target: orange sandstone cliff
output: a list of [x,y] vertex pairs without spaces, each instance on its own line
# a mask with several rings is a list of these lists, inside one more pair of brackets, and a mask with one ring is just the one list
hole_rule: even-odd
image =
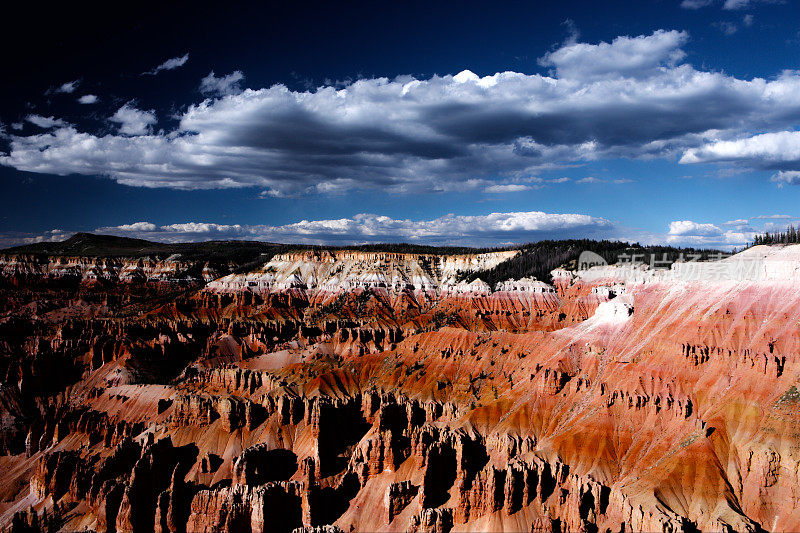
[[[518,252],[450,256],[342,251],[282,253],[250,271],[224,275],[201,263],[180,260],[122,260],[56,257],[44,260],[18,255],[0,257],[0,453],[0,527],[16,531],[188,532],[329,531],[784,531],[800,529],[800,246],[756,247],[719,262],[675,264],[669,271],[633,266],[596,267],[586,271],[554,270],[552,285],[531,279],[509,280],[490,287],[478,276]],[[465,273],[479,273],[473,283],[462,281]]]

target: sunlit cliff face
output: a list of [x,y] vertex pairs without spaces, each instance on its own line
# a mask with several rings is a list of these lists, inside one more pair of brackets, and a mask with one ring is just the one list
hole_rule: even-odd
[[[798,392],[794,388],[800,332],[792,318],[800,309],[796,295],[798,246],[758,247],[716,263],[699,263],[697,279],[678,266],[669,271],[619,265],[553,273],[553,285],[530,279],[505,281],[495,287],[454,281],[455,271],[479,273],[516,253],[431,257],[388,253],[306,253],[277,256],[256,269],[206,282],[165,276],[94,278],[86,272],[123,272],[130,262],[56,258],[34,265],[24,257],[4,257],[2,276],[3,429],[3,495],[8,504],[0,519],[6,527],[58,522],[68,529],[135,531],[323,531],[387,531],[654,530],[686,528],[740,531],[796,529],[799,516],[793,502]],[[151,273],[174,271],[177,258],[136,267]],[[753,263],[751,278],[734,278],[737,265]]]

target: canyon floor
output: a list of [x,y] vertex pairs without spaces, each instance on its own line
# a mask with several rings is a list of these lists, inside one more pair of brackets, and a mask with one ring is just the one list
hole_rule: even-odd
[[199,258],[176,255],[161,259],[5,254],[0,261],[0,528],[17,531],[179,532],[340,531],[526,531],[800,531],[800,246],[756,246],[720,262],[677,264],[667,271],[629,264],[553,272],[552,284],[525,278],[488,286],[479,274],[515,257],[516,251],[444,255],[373,251],[283,251],[267,261],[222,269]]

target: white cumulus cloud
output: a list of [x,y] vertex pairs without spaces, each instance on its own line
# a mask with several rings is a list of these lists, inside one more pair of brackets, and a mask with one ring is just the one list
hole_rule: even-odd
[[157,122],[154,111],[145,111],[135,108],[130,101],[116,111],[115,114],[108,119],[119,124],[119,130],[121,134],[133,136],[145,135],[151,132],[151,126]]
[[115,229],[121,232],[149,232],[156,231],[157,227],[155,224],[148,222],[135,222],[137,223],[125,224],[115,227]]
[[610,76],[619,77],[633,76],[638,77],[652,75],[654,70],[666,65],[673,65],[686,56],[681,47],[689,39],[686,32],[658,30],[651,35],[634,37],[624,36],[618,37],[610,43],[604,42],[597,44],[578,43],[568,44],[544,56],[539,63],[548,66],[554,66],[559,77],[579,80]]
[[758,230],[752,227],[747,219],[736,219],[719,224],[707,223],[700,223],[689,220],[674,221],[669,224],[669,231],[665,239],[668,244],[680,246],[689,246],[720,249],[742,248],[752,243],[755,236],[764,231],[764,228]]
[[494,245],[507,242],[525,242],[546,238],[595,234],[606,236],[614,227],[607,219],[581,214],[557,214],[534,211],[528,212],[494,213],[474,216],[449,215],[429,220],[396,219],[386,216],[371,214],[359,214],[349,218],[314,220],[306,220],[278,226],[262,225],[221,224],[205,222],[186,222],[158,226],[149,222],[143,222],[98,228],[97,232],[171,242],[216,239],[233,239],[264,240],[278,242],[344,244],[376,242],[396,242],[403,241],[428,244]]
[[763,168],[778,168],[785,165],[800,165],[800,131],[783,131],[762,134],[733,140],[721,140],[710,142],[699,147],[687,149],[679,161],[682,163],[727,162],[744,162],[751,166]]
[[716,225],[708,223],[698,223],[687,220],[681,221],[674,221],[670,223],[669,230],[669,235],[686,236],[716,236],[722,234],[722,230]]
[[97,103],[99,99],[96,95],[92,94],[87,94],[78,98],[78,102],[82,104],[92,104]]
[[0,156],[0,164],[31,172],[108,176],[125,185],[187,189],[255,187],[265,195],[282,196],[372,188],[391,193],[427,192],[474,189],[518,183],[517,177],[534,175],[545,169],[619,157],[678,159],[683,163],[712,162],[779,171],[797,170],[795,161],[766,150],[753,150],[745,158],[722,145],[761,135],[792,135],[800,109],[800,72],[786,71],[771,79],[741,79],[716,71],[701,70],[685,62],[686,32],[660,30],[646,36],[624,36],[596,44],[568,42],[541,59],[554,70],[552,75],[501,72],[481,77],[470,71],[421,79],[410,76],[365,79],[299,92],[283,86],[240,90],[241,73],[205,77],[201,89],[209,98],[189,106],[177,116],[177,127],[154,133],[155,113],[126,104],[111,119],[120,124],[119,134],[91,133],[63,123],[53,131],[9,136],[10,151]]

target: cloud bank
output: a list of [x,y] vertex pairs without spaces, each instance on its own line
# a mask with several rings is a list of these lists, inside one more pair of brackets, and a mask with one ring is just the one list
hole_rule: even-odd
[[[222,224],[207,222],[186,222],[161,225],[146,221],[96,228],[94,232],[166,242],[177,242],[219,240],[255,240],[290,243],[319,244],[348,244],[402,242],[437,245],[493,246],[528,242],[545,238],[557,238],[593,236],[604,237],[615,228],[607,219],[581,214],[562,214],[530,211],[522,212],[492,213],[487,215],[449,215],[427,220],[395,219],[387,216],[372,214],[358,214],[348,218],[321,220],[305,220],[283,225],[256,225]],[[73,233],[58,228],[41,235],[31,236],[0,234],[0,246],[33,242],[63,240]]]
[[219,239],[240,239],[313,244],[340,244],[394,242],[402,241],[425,244],[458,244],[482,246],[524,242],[550,237],[561,237],[590,234],[605,234],[614,227],[607,219],[579,214],[556,214],[533,211],[527,212],[493,213],[487,215],[465,216],[449,215],[429,220],[396,219],[376,214],[359,214],[349,218],[322,220],[307,220],[285,225],[231,225],[196,222],[179,223],[161,226],[148,222],[139,222],[118,226],[97,228],[97,232],[171,242]]
[[773,229],[773,225],[769,223],[762,229],[758,230],[753,227],[747,219],[737,219],[720,224],[706,223],[699,223],[691,220],[673,221],[669,224],[669,229],[666,242],[674,245],[729,249],[736,247],[740,248],[749,245],[757,234],[762,233],[767,229]]
[[[255,240],[286,243],[343,245],[373,243],[405,242],[433,245],[496,246],[519,244],[545,239],[578,238],[614,239],[645,244],[665,244],[729,250],[743,247],[751,243],[755,235],[768,231],[784,230],[788,224],[800,222],[787,215],[778,214],[754,216],[757,225],[746,218],[714,223],[689,220],[672,221],[665,233],[653,233],[618,226],[605,218],[581,214],[564,214],[530,211],[526,212],[497,212],[486,215],[448,215],[426,220],[397,219],[378,214],[361,214],[337,219],[307,220],[281,225],[245,224],[227,224],[191,221],[159,225],[148,220],[95,228],[93,232],[165,242],[192,242],[214,240]],[[77,231],[54,229],[39,235],[0,233],[0,247],[35,242],[64,240]]]
[[[749,169],[797,170],[796,150],[779,154],[768,146],[796,147],[794,127],[800,114],[800,71],[786,71],[773,79],[740,79],[721,72],[705,71],[685,63],[686,32],[659,30],[649,35],[619,38],[595,44],[568,42],[539,60],[550,71],[548,75],[503,72],[481,77],[469,71],[424,79],[410,77],[360,79],[341,87],[324,86],[300,93],[279,84],[268,88],[239,90],[243,73],[204,77],[200,90],[209,97],[177,115],[178,125],[170,131],[153,132],[156,114],[125,105],[110,119],[120,124],[119,134],[91,133],[63,123],[54,130],[26,136],[10,135],[10,153],[0,156],[0,164],[27,171],[56,174],[105,175],[125,185],[182,189],[259,187],[267,197],[375,188],[390,192],[426,192],[457,189],[467,183],[508,184],[546,169],[607,158],[668,158],[686,163],[719,163]],[[734,153],[741,144],[745,155]]]
[[739,162],[751,167],[766,169],[800,170],[800,131],[783,131],[781,132],[767,133],[734,140],[720,140],[707,143],[700,147],[687,150],[679,162],[683,163],[722,162]]
[[[758,4],[772,4],[781,3],[785,0],[724,0],[722,3],[722,9],[727,10],[741,10],[751,8]],[[680,4],[681,7],[687,9],[695,10],[713,5],[719,3],[719,0],[683,0]]]

